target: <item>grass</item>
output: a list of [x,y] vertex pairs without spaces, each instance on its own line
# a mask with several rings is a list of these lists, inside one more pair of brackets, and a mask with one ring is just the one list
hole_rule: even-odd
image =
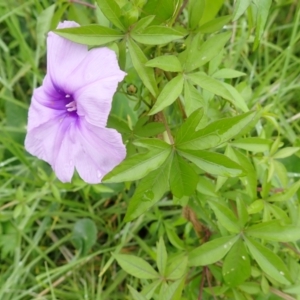
[[[168,222],[181,222],[181,211],[170,199],[165,199],[147,213],[133,222],[125,224],[123,220],[132,191],[122,184],[110,185],[88,186],[76,178],[72,184],[61,184],[55,177],[47,165],[30,156],[24,151],[23,142],[26,130],[27,112],[33,88],[41,84],[45,71],[45,39],[43,33],[38,33],[36,27],[44,24],[39,17],[44,10],[55,2],[48,0],[12,0],[8,1],[0,0],[0,215],[0,300],[34,299],[95,300],[120,300],[125,298],[127,284],[137,286],[138,282],[123,271],[112,258],[111,252],[131,253],[146,258],[155,258],[154,248],[163,226]],[[259,104],[269,111],[269,122],[275,123],[277,130],[273,135],[280,135],[286,145],[300,145],[299,135],[300,129],[300,88],[300,46],[300,1],[279,1],[274,3],[260,45],[256,51],[252,50],[252,35],[245,17],[233,24],[233,38],[223,58],[227,67],[247,73],[245,82],[240,85],[241,92],[245,94],[253,106]],[[91,219],[97,227],[97,242],[90,251],[81,256],[72,239],[74,225],[80,220],[86,218]],[[77,4],[58,1],[58,12],[55,19],[82,19],[84,23],[95,22],[96,17],[93,9]],[[290,177],[300,177],[300,161],[294,156],[286,162]],[[224,14],[231,10],[231,1],[225,1]],[[275,127],[265,124],[264,131],[273,131]],[[195,292],[190,288],[190,300]],[[170,252],[173,246],[168,244]]]

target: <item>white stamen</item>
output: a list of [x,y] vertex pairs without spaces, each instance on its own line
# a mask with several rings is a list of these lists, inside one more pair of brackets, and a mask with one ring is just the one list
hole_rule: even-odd
[[67,94],[66,93],[65,98],[70,98],[70,96],[71,95]]
[[77,102],[73,101],[69,103],[64,107],[66,107],[68,112],[76,111],[77,109],[76,103]]

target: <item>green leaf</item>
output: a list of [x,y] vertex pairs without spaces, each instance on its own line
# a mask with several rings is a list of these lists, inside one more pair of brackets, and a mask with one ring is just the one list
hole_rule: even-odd
[[86,25],[86,26],[67,28],[58,29],[54,30],[55,33],[74,42],[91,46],[97,46],[102,45],[121,39],[123,36],[123,34],[117,30],[98,25]]
[[246,176],[240,178],[246,189],[246,190],[249,195],[253,200],[257,198],[257,176],[256,171],[253,165],[249,159],[248,157],[238,150],[233,148],[229,147],[228,152],[228,156],[233,160],[243,167],[243,168],[246,172]]
[[103,182],[116,182],[131,181],[141,179],[152,171],[160,167],[168,157],[172,150],[171,146],[165,149],[153,149],[146,153],[141,153],[131,156],[123,161],[122,163],[115,168],[109,174],[105,176]]
[[157,244],[156,261],[158,270],[159,270],[160,275],[164,276],[167,264],[168,257],[164,241],[162,237],[160,237],[159,241]]
[[172,192],[176,197],[180,198],[184,196],[190,196],[196,189],[197,184],[198,180],[198,176],[194,169],[179,155],[175,151],[173,158],[170,174],[170,187]]
[[212,74],[212,77],[217,78],[236,78],[241,76],[245,76],[246,74],[247,73],[240,72],[233,69],[229,69],[225,68],[223,69],[221,69]]
[[204,12],[205,4],[205,0],[190,0],[188,3],[188,9],[189,21],[188,19],[189,24],[189,28],[194,29],[198,26],[199,23]]
[[166,84],[161,92],[158,97],[154,105],[150,111],[148,115],[152,115],[160,111],[166,107],[170,105],[178,98],[181,93],[182,92],[184,79],[182,74],[179,74]]
[[130,39],[128,39],[128,47],[132,62],[135,69],[144,84],[155,98],[158,93],[157,86],[154,74],[153,69],[145,66],[145,65],[148,60],[144,53],[134,41]]
[[189,254],[189,266],[204,266],[215,263],[223,258],[228,252],[237,240],[238,240],[239,236],[227,236],[218,238],[217,238],[202,245],[192,250]]
[[160,278],[153,281],[150,284],[144,285],[141,293],[145,296],[147,300],[152,299],[153,295],[158,288],[161,284],[162,282]]
[[134,26],[132,30],[132,32],[136,32],[137,33],[144,30],[154,19],[155,17],[155,15],[152,15],[145,17],[139,20]]
[[134,144],[139,147],[145,148],[151,150],[151,149],[162,150],[169,150],[171,146],[169,144],[162,140],[155,138],[141,138],[139,139],[134,141]]
[[203,16],[200,22],[200,25],[204,24],[209,21],[213,19],[217,14],[221,8],[224,4],[224,0],[216,0],[212,1],[206,1],[205,9],[203,15]]
[[232,17],[231,15],[226,15],[228,16],[224,16],[216,18],[204,24],[199,27],[199,32],[204,33],[213,33],[223,29],[224,25],[226,25],[230,21]]
[[246,138],[238,139],[230,143],[235,147],[240,148],[245,150],[255,152],[255,153],[260,152],[270,151],[270,146],[272,142],[271,140],[255,137],[248,137],[250,138]]
[[187,271],[188,259],[184,254],[179,254],[169,262],[168,263],[167,268],[165,274],[165,278],[168,280],[176,280],[181,278],[185,275]]
[[121,10],[119,6],[115,1],[116,0],[96,0],[99,7],[108,20],[110,21],[117,27],[123,31],[127,30],[126,29],[124,25],[121,21],[121,19],[120,19],[122,14]]
[[133,276],[142,279],[154,279],[159,278],[159,275],[153,268],[150,264],[141,258],[136,256],[124,254],[118,254],[112,253],[113,256],[124,271]]
[[174,40],[183,38],[186,34],[182,31],[179,31],[175,29],[169,27],[161,26],[150,26],[146,28],[141,32],[137,32],[133,31],[131,33],[131,37],[136,41],[142,44],[151,45],[157,45],[166,44],[171,42]]
[[288,270],[285,264],[281,259],[281,258],[268,248],[262,245],[251,238],[245,238],[246,244],[252,256],[256,261],[262,270],[268,275],[280,283],[287,285],[292,281]]
[[169,190],[169,177],[171,162],[171,155],[160,168],[152,172],[142,179],[138,185],[136,189],[134,194],[130,200],[128,207],[125,218],[125,222],[130,221],[138,217],[145,212],[152,206],[162,198],[164,194]]
[[176,1],[172,0],[163,0],[165,1],[157,0],[148,0],[142,9],[142,14],[149,15],[155,15],[155,24],[160,24],[169,19],[172,17],[175,9]]
[[268,18],[269,12],[272,2],[272,0],[253,0],[252,8],[253,7],[257,8],[256,9],[256,32],[254,44],[253,48],[256,49],[263,34],[264,28]]
[[236,21],[247,9],[251,3],[252,0],[238,0],[235,2],[235,6],[233,14],[233,21]]
[[234,117],[221,119],[211,123],[204,128],[197,131],[190,131],[185,134],[180,140],[176,139],[176,144],[178,149],[181,150],[187,149],[194,150],[203,150],[213,148],[227,141],[235,136],[247,126],[253,119],[255,115],[255,112],[250,112]]
[[[156,122],[151,122],[142,126],[134,128],[133,132],[136,136],[143,137],[157,136],[158,134],[162,133],[166,130],[164,124]],[[145,118],[149,119],[148,117]]]
[[204,105],[204,101],[202,96],[198,90],[188,81],[186,80],[184,83],[184,96],[185,110],[188,116],[190,115],[196,110],[203,107]]
[[168,284],[167,283],[163,283],[162,288],[160,292],[159,299],[157,300],[181,300],[182,298],[181,296],[183,288],[184,288],[185,284],[185,278],[183,278],[181,279]]
[[241,231],[241,229],[237,218],[233,212],[225,205],[216,201],[210,199],[209,204],[215,213],[217,218],[221,225],[225,228],[230,232],[232,232],[237,233]]
[[180,62],[178,58],[176,56],[172,55],[166,55],[162,56],[159,56],[153,59],[148,61],[145,65],[145,66],[159,68],[165,71],[174,72],[180,72],[182,71],[182,67]]
[[128,289],[129,289],[130,293],[132,296],[134,300],[147,300],[147,298],[141,294],[132,287],[129,285],[127,285]]
[[165,229],[169,240],[172,245],[176,248],[180,250],[185,250],[185,246],[183,242],[178,236],[174,228],[173,224],[169,222],[165,222]]
[[295,241],[300,240],[300,227],[295,226],[291,225],[285,225],[279,220],[274,220],[266,222],[265,222],[249,227],[245,230],[245,233],[249,236],[266,240],[282,242],[291,242]]
[[176,135],[176,144],[179,144],[184,141],[188,140],[189,133],[195,131],[201,120],[203,116],[203,110],[204,109],[200,108],[196,110],[195,110],[185,121],[181,126],[178,131]]
[[245,246],[243,241],[240,238],[232,247],[225,258],[222,269],[223,276],[225,281],[230,287],[234,287],[239,285],[249,278],[251,274],[251,266],[249,257]]
[[282,149],[281,149],[273,155],[273,158],[276,159],[280,159],[288,157],[294,154],[300,150],[300,148],[298,147],[287,147]]
[[210,61],[218,55],[228,41],[231,35],[231,32],[227,32],[218,34],[210,38],[203,43],[199,44],[201,34],[197,34],[193,39],[191,46],[186,50],[185,54],[181,56],[184,70],[188,72],[192,71],[196,69]]
[[97,237],[97,228],[95,223],[91,219],[85,218],[83,219],[79,219],[74,225],[72,234],[71,239],[74,245],[81,255],[85,255],[91,250],[92,246],[96,243]]
[[247,208],[245,204],[245,200],[244,202],[243,199],[238,198],[236,199],[237,205],[237,209],[239,221],[240,226],[243,227],[244,227],[246,223],[247,223],[249,219],[249,215],[247,211]]
[[217,80],[209,76],[202,72],[197,72],[195,73],[191,73],[187,75],[187,78],[199,86],[203,89],[208,91],[221,97],[229,101],[234,105],[239,108],[244,112],[245,112],[249,110],[244,100],[235,88],[230,85],[227,84]]
[[247,208],[248,214],[255,214],[263,210],[264,208],[264,200],[258,199],[260,200],[256,200],[250,204]]
[[300,180],[296,182],[287,189],[287,191],[280,193],[278,193],[266,199],[267,201],[272,202],[276,202],[287,201],[293,197],[296,192],[297,192],[300,187]]
[[244,169],[239,165],[230,159],[226,156],[222,154],[207,151],[193,150],[185,150],[180,152],[181,155],[192,162],[196,165],[201,169],[211,174],[213,174],[228,177],[233,177],[240,176],[244,175]]
[[56,4],[53,4],[42,11],[40,15],[38,16],[36,29],[37,41],[38,45],[42,46],[45,42],[46,34],[50,29],[51,27],[51,23],[54,13],[56,6]]

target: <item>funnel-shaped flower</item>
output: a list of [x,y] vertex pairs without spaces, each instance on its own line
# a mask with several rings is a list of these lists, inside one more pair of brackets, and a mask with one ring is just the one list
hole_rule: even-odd
[[[47,39],[47,74],[44,79],[43,85],[34,91],[29,111],[27,133],[25,141],[25,147],[28,152],[49,163],[60,180],[64,182],[71,182],[75,167],[82,179],[88,183],[99,183],[104,175],[110,171],[125,158],[126,152],[121,136],[116,130],[106,128],[107,119],[111,108],[112,98],[117,88],[118,82],[122,81],[125,75],[119,68],[115,53],[107,48],[95,48],[89,51],[87,47],[70,41],[50,32]],[[79,26],[74,22],[66,21],[57,26],[59,28]]]

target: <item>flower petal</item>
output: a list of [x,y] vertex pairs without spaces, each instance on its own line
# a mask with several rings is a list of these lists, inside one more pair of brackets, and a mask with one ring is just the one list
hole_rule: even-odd
[[113,96],[116,91],[119,82],[122,81],[126,73],[120,70],[117,61],[116,54],[111,50],[107,48],[95,48],[88,52],[86,57],[78,66],[72,74],[72,80],[69,80],[65,88],[69,91],[73,91],[72,95],[76,102],[78,115],[85,116],[86,120],[92,124],[103,127],[105,127],[111,106]]
[[[56,34],[49,31],[47,39],[47,70],[55,87],[59,90],[69,93],[65,88],[65,84],[70,80],[70,77],[73,71],[85,57],[88,52],[88,47],[85,45],[78,44],[61,37]],[[62,28],[77,27],[80,25],[71,21],[66,21],[59,24],[58,28]]]
[[64,119],[53,119],[28,132],[25,141],[25,147],[28,152],[49,163],[55,172],[58,179],[64,182],[71,182],[75,166],[80,176],[85,182],[93,184],[100,183],[102,178],[125,158],[126,154],[126,149],[122,142],[121,136],[115,129],[100,128],[90,124],[83,118],[78,118],[65,114]]
[[126,155],[126,149],[122,141],[121,135],[115,129],[101,128],[97,127],[90,124],[82,118],[80,123],[78,123],[77,140],[81,146],[81,151],[78,151],[76,159],[75,166],[80,176],[85,182],[94,184],[95,183],[100,183],[102,178],[124,159]]
[[76,118],[72,117],[66,113],[63,119],[59,118],[53,119],[27,132],[25,140],[25,147],[28,152],[47,162],[51,165],[57,176],[62,182],[70,182],[74,171],[74,164],[77,148],[75,146],[74,128],[76,127]]
[[66,102],[63,96],[57,93],[54,88],[48,75],[46,75],[42,86],[34,90],[33,96],[32,97],[28,115],[28,121],[27,130],[31,130],[36,127],[42,124],[47,122],[52,119],[62,117],[66,110],[65,106]]
[[120,70],[115,52],[107,47],[103,47],[99,48],[94,48],[89,51],[86,51],[86,55],[84,59],[78,63],[78,65],[76,69],[72,71],[71,80],[67,80],[66,89],[74,92],[89,84],[97,82],[101,83],[101,81],[109,78],[118,82],[122,81],[126,74],[126,73]]
[[74,99],[76,99],[77,109],[77,114],[84,117],[90,123],[97,126],[101,127],[105,127],[107,122],[108,116],[111,109],[112,102],[113,96],[117,88],[118,82],[116,79],[107,78],[98,82],[92,83],[79,90],[73,94]]

